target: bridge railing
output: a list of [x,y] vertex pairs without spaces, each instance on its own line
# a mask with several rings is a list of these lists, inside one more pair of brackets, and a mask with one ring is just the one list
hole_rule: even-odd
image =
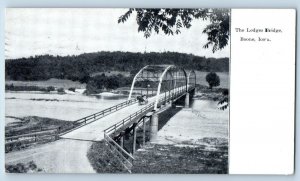
[[124,102],[118,104],[114,106],[108,108],[101,111],[88,116],[84,117],[73,122],[74,125],[77,126],[81,126],[79,125],[90,123],[106,116],[123,108],[138,102],[138,100],[136,99],[131,99]]
[[30,133],[24,134],[13,136],[5,137],[5,142],[11,142],[21,139],[25,139],[31,137],[36,137],[42,135],[46,135],[53,134],[57,133],[58,129],[50,129],[52,130],[41,131]]
[[105,134],[104,135],[104,139],[106,143],[106,144],[109,149],[108,149],[111,153],[125,168],[127,170],[131,173],[131,169],[134,158],[131,154],[127,153],[126,150],[125,150],[109,136]]
[[58,130],[57,128],[55,129],[48,130],[44,131],[41,131],[30,133],[13,136],[5,137],[5,151],[6,153],[24,146],[34,143],[39,142],[43,142],[49,140],[54,140],[58,139]]
[[[131,167],[134,160],[133,156],[124,149],[115,141],[114,141],[113,137],[117,136],[118,133],[129,127],[136,121],[137,121],[147,114],[148,112],[153,110],[154,108],[154,101],[146,106],[134,113],[123,119],[119,122],[111,126],[104,130],[104,139],[110,151],[120,162],[126,169],[130,172]],[[171,95],[166,96],[162,96],[159,100],[158,104],[159,106],[164,103],[171,100],[176,99],[182,96],[186,93],[186,89],[181,89],[177,90]],[[189,86],[189,90],[194,88],[190,87]]]
[[105,132],[108,136],[109,135],[112,133],[116,133],[118,130],[134,120],[138,117],[140,117],[143,113],[147,113],[149,110],[153,109],[154,105],[154,103],[151,103],[149,104],[145,107],[144,107],[138,111],[130,115],[119,122],[115,124],[104,130],[104,134]]

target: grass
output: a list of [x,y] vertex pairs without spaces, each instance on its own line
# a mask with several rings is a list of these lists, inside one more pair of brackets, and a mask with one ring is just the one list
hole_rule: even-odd
[[88,159],[92,166],[96,171],[98,173],[128,173],[115,157],[112,156],[108,149],[107,149],[105,144],[104,141],[100,141],[102,142],[96,142],[92,144],[87,154]]
[[172,174],[228,174],[228,148],[227,143],[222,142],[222,144],[216,146],[216,150],[208,150],[204,145],[195,147],[187,146],[161,145],[149,145],[143,149],[139,150],[135,155],[135,159],[134,164],[132,170],[133,173],[149,173]]

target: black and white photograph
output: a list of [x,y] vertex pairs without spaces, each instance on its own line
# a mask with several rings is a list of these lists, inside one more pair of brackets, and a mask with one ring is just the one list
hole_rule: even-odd
[[229,174],[229,118],[230,100],[229,95],[230,71],[230,28],[231,10],[214,8],[182,9],[110,8],[7,8],[5,17],[5,173],[73,173],[184,174]]

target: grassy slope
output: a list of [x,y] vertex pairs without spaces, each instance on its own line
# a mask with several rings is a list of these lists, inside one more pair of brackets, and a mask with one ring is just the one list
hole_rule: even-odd
[[104,141],[100,141],[102,142],[97,142],[93,143],[89,150],[87,154],[87,156],[92,166],[97,173],[128,173],[124,168],[111,154],[106,147]]
[[15,122],[12,124],[6,126],[5,128],[5,132],[6,136],[14,136],[22,134],[32,133],[33,131],[37,131],[51,129],[61,128],[61,130],[64,130],[69,128],[72,126],[72,122],[48,118],[44,118],[35,116],[28,116],[30,117],[21,118],[21,121],[17,122]]

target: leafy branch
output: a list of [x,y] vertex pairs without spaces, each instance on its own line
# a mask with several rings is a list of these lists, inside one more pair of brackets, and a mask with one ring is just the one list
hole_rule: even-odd
[[157,34],[162,31],[165,35],[171,35],[180,34],[183,28],[189,29],[192,25],[192,21],[196,19],[200,19],[211,23],[205,27],[202,33],[207,34],[207,41],[203,47],[206,48],[212,47],[212,51],[215,52],[222,49],[228,45],[229,37],[229,18],[230,14],[229,9],[210,9],[206,8],[194,9],[158,9],[130,8],[125,14],[119,17],[118,23],[125,23],[135,11],[136,13],[136,21],[138,25],[138,32],[144,32],[144,37],[149,38],[154,31]]

